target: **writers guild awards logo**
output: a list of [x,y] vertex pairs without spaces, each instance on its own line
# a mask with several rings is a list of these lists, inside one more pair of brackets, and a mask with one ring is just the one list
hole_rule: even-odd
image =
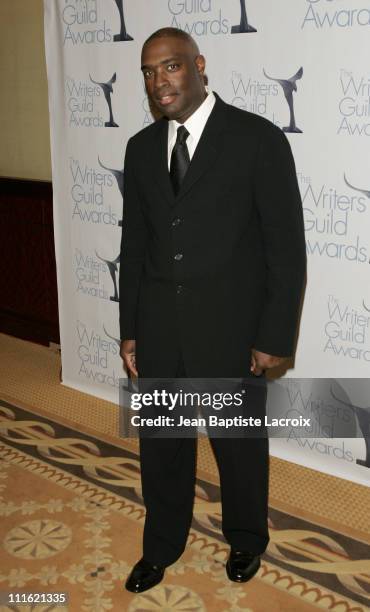
[[[344,175],[344,180],[347,186],[355,191],[362,193],[366,198],[370,199],[370,190],[368,190],[356,187],[350,183],[347,179],[345,172]],[[365,307],[365,303],[363,303],[364,308],[370,312],[366,306]],[[370,259],[369,262],[367,263],[370,263]]]
[[290,123],[288,127],[283,127],[283,131],[289,133],[303,133],[296,125],[294,110],[294,106],[293,93],[297,91],[296,81],[302,78],[303,74],[303,67],[301,67],[295,75],[288,79],[278,79],[271,77],[263,70],[265,77],[278,83],[282,88],[289,108],[290,114]]
[[113,86],[112,84],[116,82],[116,73],[114,73],[109,81],[105,83],[101,83],[96,81],[92,79],[91,75],[89,75],[91,81],[102,88],[109,110],[109,121],[104,123],[105,127],[119,127],[117,123],[114,122],[112,108],[111,99],[111,95],[113,92]]
[[107,337],[114,341],[120,349],[121,342],[120,339],[117,338],[111,335],[107,332],[104,323],[103,325],[103,330]]
[[369,199],[370,199],[370,190],[367,190],[356,187],[351,184],[347,179],[345,173],[344,175],[344,180],[348,187],[363,194]]
[[248,21],[246,9],[245,0],[240,0],[241,14],[241,18],[240,23],[241,24],[232,26],[231,31],[232,34],[239,33],[253,33],[257,32],[257,31],[254,27],[250,25]]
[[104,262],[107,266],[113,283],[114,291],[114,295],[110,297],[110,301],[119,302],[118,290],[117,285],[117,280],[116,276],[118,272],[118,264],[120,259],[120,255],[113,261],[107,260],[99,256],[96,250],[95,251],[97,258]]
[[126,29],[124,16],[123,5],[123,0],[115,0],[115,3],[118,9],[120,17],[120,33],[113,36],[113,38],[115,42],[120,41],[131,41],[134,39],[127,33]]
[[[123,170],[118,170],[107,167],[101,163],[99,156],[98,158],[98,162],[101,167],[106,170],[107,170],[112,173],[115,178],[117,182],[118,187],[122,197],[122,204],[123,202],[123,186],[124,174]],[[119,220],[118,225],[120,228],[122,225],[122,220]]]
[[368,408],[360,407],[348,402],[344,401],[337,397],[331,388],[331,394],[334,399],[341,404],[352,409],[355,415],[363,438],[365,442],[366,454],[365,460],[361,459],[356,459],[356,464],[360,465],[364,467],[370,468],[370,405]]

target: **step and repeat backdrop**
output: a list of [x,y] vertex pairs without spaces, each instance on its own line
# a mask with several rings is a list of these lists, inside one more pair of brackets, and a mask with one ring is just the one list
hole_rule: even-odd
[[[135,0],[44,0],[46,57],[49,88],[55,232],[64,384],[117,403],[119,378],[124,376],[119,355],[118,282],[123,192],[123,159],[128,138],[152,122],[140,69],[140,55],[143,42],[156,29],[166,26],[179,27],[194,36],[207,60],[208,85],[228,103],[265,117],[285,131],[293,150],[304,210],[308,260],[308,281],[295,366],[289,377],[313,379],[292,396],[294,408],[307,416],[319,404],[340,419],[345,404],[356,414],[357,439],[294,438],[271,440],[271,454],[368,485],[370,470],[369,412],[370,394],[370,8],[370,0]],[[341,398],[332,393],[332,383],[340,378]],[[315,379],[328,379],[326,392]]]

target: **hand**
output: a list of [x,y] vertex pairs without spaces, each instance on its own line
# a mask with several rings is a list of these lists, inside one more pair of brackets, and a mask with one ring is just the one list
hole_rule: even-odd
[[259,376],[263,373],[264,370],[270,369],[278,366],[282,364],[288,358],[275,356],[253,349],[252,348],[251,361],[251,366],[250,370],[254,375]]
[[138,372],[136,368],[136,340],[122,340],[120,348],[120,355],[124,363],[124,367],[131,375],[138,376]]

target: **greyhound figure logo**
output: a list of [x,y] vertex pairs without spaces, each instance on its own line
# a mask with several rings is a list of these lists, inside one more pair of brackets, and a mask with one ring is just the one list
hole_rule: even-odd
[[[118,187],[122,197],[122,203],[123,201],[123,189],[124,171],[122,170],[118,170],[107,167],[101,163],[99,156],[98,161],[100,166],[104,169],[107,170],[112,173],[115,178],[117,182]],[[122,220],[120,220],[118,224],[119,227],[123,226],[122,225]]]
[[370,198],[370,190],[367,190],[356,187],[351,184],[347,179],[345,173],[344,174],[344,180],[347,186],[354,190],[359,192],[366,196],[369,200]]
[[240,0],[241,14],[241,18],[240,23],[241,24],[232,26],[231,31],[232,34],[239,33],[253,33],[257,32],[257,31],[254,27],[250,25],[248,21],[246,9],[245,0]]
[[114,295],[110,297],[110,300],[115,302],[119,302],[118,292],[117,285],[117,280],[116,276],[118,272],[118,264],[120,259],[120,255],[113,261],[106,260],[98,255],[97,251],[95,251],[96,256],[107,265],[108,269],[110,273],[113,284],[114,290]]
[[295,75],[288,79],[278,79],[268,76],[263,68],[263,72],[265,77],[276,82],[281,85],[285,97],[287,101],[290,113],[290,122],[289,126],[283,128],[283,131],[289,133],[303,133],[296,125],[294,110],[293,92],[298,90],[297,89],[296,81],[302,78],[303,74],[303,67],[301,67]]
[[116,82],[116,73],[114,73],[111,78],[107,83],[101,83],[96,81],[92,79],[91,75],[89,75],[90,79],[93,83],[98,85],[102,88],[109,110],[109,121],[104,123],[105,127],[119,127],[117,123],[115,123],[113,116],[111,100],[111,95],[113,92],[113,86],[112,84]]
[[368,408],[357,406],[342,400],[335,395],[333,389],[331,389],[331,394],[334,399],[343,405],[352,409],[356,417],[358,424],[360,430],[365,442],[366,454],[365,459],[356,459],[356,464],[360,465],[367,468],[370,468],[370,407]]
[[[370,199],[370,190],[363,189],[353,186],[347,179],[345,173],[344,174],[344,180],[347,186],[352,189],[363,194],[366,198]],[[363,301],[363,305],[366,310],[370,312],[370,309],[366,307],[365,303]],[[370,259],[369,262],[370,264]]]
[[115,34],[113,38],[115,42],[120,41],[131,41],[134,39],[127,33],[126,29],[124,16],[123,5],[123,0],[115,0],[116,5],[118,9],[120,17],[120,32],[119,34]]
[[119,339],[111,335],[107,332],[104,324],[103,323],[103,328],[104,332],[106,335],[108,337],[116,343],[119,348],[121,343]]

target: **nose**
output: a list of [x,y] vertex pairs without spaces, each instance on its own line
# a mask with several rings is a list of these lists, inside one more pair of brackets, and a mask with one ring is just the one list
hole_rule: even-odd
[[154,91],[158,91],[162,89],[167,86],[169,84],[167,72],[161,67],[155,72],[154,77]]

